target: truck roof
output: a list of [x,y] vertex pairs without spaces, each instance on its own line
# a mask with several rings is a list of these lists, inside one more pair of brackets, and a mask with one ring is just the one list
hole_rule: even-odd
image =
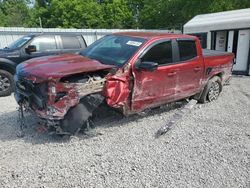
[[31,33],[24,36],[35,37],[45,35],[65,35],[63,36],[67,35],[65,36],[70,35],[77,35],[75,36],[80,35],[82,35],[82,33],[65,33],[61,32],[63,33],[53,32],[55,33]]
[[167,33],[151,32],[119,32],[114,34],[119,35],[123,35],[127,36],[136,37],[147,39],[160,38],[191,38],[196,39],[196,37],[195,36],[180,34]]

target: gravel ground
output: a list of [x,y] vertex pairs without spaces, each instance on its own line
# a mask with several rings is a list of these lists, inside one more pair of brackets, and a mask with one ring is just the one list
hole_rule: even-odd
[[27,117],[28,127],[24,138],[18,138],[16,134],[18,129],[16,106],[13,96],[0,99],[0,187],[231,187],[250,187],[250,81],[250,77],[234,77],[229,86],[225,86],[221,95],[217,101],[203,105],[198,105],[166,134],[156,139],[153,134],[178,110],[178,105],[170,108],[167,106],[153,110],[144,116],[137,115],[126,118],[113,115],[97,122],[98,126],[95,129],[95,136],[80,135],[73,137],[69,140],[65,140],[37,131],[38,125],[32,117]]

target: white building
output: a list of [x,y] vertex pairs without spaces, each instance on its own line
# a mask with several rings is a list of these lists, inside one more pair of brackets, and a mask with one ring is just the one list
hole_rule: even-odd
[[184,25],[184,33],[198,36],[201,40],[203,48],[206,48],[215,50],[233,52],[236,56],[236,63],[233,69],[235,73],[242,74],[250,75],[250,8],[246,9],[229,11],[216,13],[199,15],[196,16]]

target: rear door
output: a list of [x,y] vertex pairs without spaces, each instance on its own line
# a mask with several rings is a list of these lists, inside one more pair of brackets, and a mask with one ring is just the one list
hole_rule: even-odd
[[176,78],[177,80],[175,93],[176,91],[175,99],[181,99],[195,94],[199,92],[201,88],[202,84],[202,80],[204,73],[204,69],[203,56],[202,56],[200,51],[196,50],[200,47],[198,40],[186,38],[184,39],[178,39],[174,41],[174,50],[178,52],[177,59],[175,63],[176,69]]
[[86,44],[82,36],[80,35],[61,35],[60,38],[60,43],[61,53],[74,53],[78,52],[83,49],[86,48]]
[[132,111],[140,111],[149,107],[153,107],[171,100],[174,97],[177,78],[176,75],[176,67],[171,65],[174,63],[174,58],[175,54],[173,53],[172,44],[172,40],[167,40],[163,41],[158,41],[148,47],[138,60],[141,61],[146,61],[155,62],[159,64],[158,68],[154,71],[150,72],[150,71],[139,70],[133,69],[134,81],[134,87],[132,97]]

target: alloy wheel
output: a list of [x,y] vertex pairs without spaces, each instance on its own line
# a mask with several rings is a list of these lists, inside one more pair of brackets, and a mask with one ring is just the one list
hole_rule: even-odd
[[11,83],[10,85],[10,80],[6,77],[4,75],[0,75],[0,92],[2,92],[7,91],[10,87]]
[[220,93],[220,86],[218,82],[213,82],[210,88],[207,96],[209,101],[211,102],[212,101],[216,100],[218,97]]

